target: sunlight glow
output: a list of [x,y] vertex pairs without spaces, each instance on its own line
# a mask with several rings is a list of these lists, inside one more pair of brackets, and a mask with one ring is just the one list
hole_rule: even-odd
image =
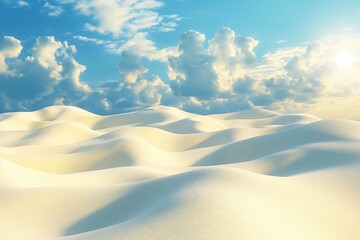
[[347,52],[340,52],[336,57],[336,61],[337,65],[341,68],[346,69],[351,67],[353,63],[353,57],[351,53]]

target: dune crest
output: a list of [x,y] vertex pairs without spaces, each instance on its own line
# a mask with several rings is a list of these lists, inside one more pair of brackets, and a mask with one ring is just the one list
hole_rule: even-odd
[[324,120],[305,114],[284,114],[258,109],[232,113],[203,116],[185,112],[176,108],[156,106],[133,112],[109,116],[100,116],[75,107],[63,106],[53,106],[38,111],[0,114],[0,239],[60,239],[64,240],[107,239],[310,239],[358,240],[360,236],[360,122],[340,119]]

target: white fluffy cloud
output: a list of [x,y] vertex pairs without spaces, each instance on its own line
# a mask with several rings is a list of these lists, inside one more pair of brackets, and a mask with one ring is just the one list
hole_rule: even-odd
[[37,38],[35,43],[32,49],[32,53],[33,57],[38,63],[41,66],[45,69],[49,69],[50,71],[50,77],[51,77],[58,80],[61,78],[62,66],[62,65],[57,62],[57,54],[59,49],[63,47],[63,43],[56,41],[54,37],[40,37],[38,38]]
[[214,68],[217,74],[218,78],[219,86],[222,91],[226,91],[232,88],[235,80],[240,77],[244,75],[248,66],[253,65],[256,61],[256,55],[253,49],[258,45],[259,41],[251,37],[243,37],[236,35],[234,31],[229,28],[223,28],[218,31],[213,39],[209,40],[209,46],[208,51],[210,55],[214,56],[215,60],[214,64]]
[[217,76],[214,67],[215,58],[208,53],[206,48],[203,46],[205,39],[204,35],[195,31],[189,31],[182,35],[181,35],[178,47],[179,55],[175,57],[171,57],[169,60],[169,77],[172,81],[172,87],[177,95],[188,96],[193,96],[208,97],[215,96],[218,90]]
[[178,46],[179,55],[169,59],[169,77],[172,81],[172,86],[177,94],[186,96],[209,97],[216,97],[221,94],[227,92],[232,91],[232,87],[235,81],[243,76],[249,66],[255,63],[256,57],[254,50],[258,43],[258,41],[250,37],[244,38],[235,34],[230,28],[222,28],[216,34],[214,38],[208,41],[208,48],[205,47],[205,36],[199,32],[193,31],[189,31],[181,36]]
[[[277,110],[303,110],[340,98],[360,96],[360,38],[329,38],[267,54],[261,58],[257,58],[255,51],[258,42],[255,38],[238,36],[230,28],[222,28],[208,42],[204,34],[194,31],[189,31],[183,34],[174,50],[174,55],[168,59],[157,59],[168,64],[168,79],[162,79],[157,75],[151,75],[142,58],[135,48],[124,49],[119,57],[119,78],[90,88],[81,78],[81,74],[87,68],[75,60],[76,48],[66,42],[61,42],[50,36],[37,38],[31,47],[22,51],[22,42],[10,35],[0,39],[0,111],[35,109],[54,104],[68,104],[77,105],[97,113],[106,114],[121,112],[155,104],[169,105],[200,113],[211,113],[237,110],[256,107],[264,107]],[[347,53],[351,61],[348,65],[339,64],[343,53]],[[31,53],[24,58],[23,53]]]
[[[288,106],[293,107],[293,103],[304,106],[304,103],[316,105],[316,102],[320,102],[324,99],[328,98],[359,94],[360,88],[357,80],[360,76],[359,66],[360,60],[358,57],[360,53],[360,38],[329,38],[299,47],[281,50],[273,54],[268,54],[264,63],[259,66],[257,70],[248,73],[257,83],[263,86],[263,96],[267,96],[268,101],[265,105],[281,106],[286,109],[286,103],[292,103]],[[350,51],[353,64],[344,70],[338,63],[338,54],[344,51]]]
[[8,66],[7,65],[6,60],[10,58],[14,58],[18,57],[21,52],[23,47],[22,48],[21,42],[17,39],[11,36],[4,36],[0,41],[0,74],[10,74],[14,72],[8,70]]
[[[196,109],[207,112],[217,112],[220,105],[224,111],[230,104],[245,107],[265,107],[278,110],[303,109],[313,106],[327,98],[339,97],[349,95],[355,95],[360,93],[360,85],[357,80],[360,76],[360,71],[358,67],[360,63],[360,38],[333,38],[325,39],[295,47],[280,50],[274,53],[270,53],[264,56],[262,61],[257,60],[254,49],[259,42],[251,37],[245,37],[237,36],[230,28],[222,28],[216,33],[214,38],[207,42],[204,35],[195,31],[190,31],[181,36],[178,46],[179,55],[169,59],[169,76],[173,90],[178,96],[191,96],[199,101],[191,107],[191,101],[184,105],[188,109]],[[339,60],[337,56],[345,51],[354,65],[346,69],[342,69],[338,64]]]
[[60,101],[64,103],[74,104],[86,93],[90,91],[90,87],[80,81],[80,75],[86,68],[82,65],[76,62],[72,55],[76,48],[70,45],[66,42],[55,41],[55,37],[49,37],[38,37],[35,42],[31,50],[31,54],[24,59],[19,59],[19,54],[22,48],[20,40],[10,37],[4,38],[6,44],[2,44],[2,55],[7,57],[17,58],[7,64],[5,73],[0,79],[0,96],[3,110],[10,110],[15,109],[19,110],[32,109],[53,104]]
[[[81,106],[91,111],[107,114],[123,111],[149,105],[171,103],[173,96],[171,88],[156,75],[146,76],[148,69],[142,65],[139,56],[130,52],[123,52],[119,66],[119,80],[106,83],[101,86],[92,89],[81,80],[81,73],[85,71],[87,67],[77,62],[73,57],[76,47],[65,42],[58,41],[52,36],[38,37],[31,48],[26,50],[32,54],[20,59],[20,53],[22,49],[21,41],[13,37],[6,36],[0,42],[0,55],[3,59],[0,80],[0,111],[21,110],[34,110],[45,106],[57,104],[68,104]],[[10,57],[12,61],[7,61]]]
[[159,76],[155,75],[150,76],[146,76],[148,69],[142,65],[138,56],[130,52],[123,52],[119,66],[119,71],[121,79],[103,84],[90,93],[85,100],[79,103],[80,106],[100,113],[107,114],[132,110],[140,107],[161,104],[172,105],[177,101],[170,86],[162,81]]

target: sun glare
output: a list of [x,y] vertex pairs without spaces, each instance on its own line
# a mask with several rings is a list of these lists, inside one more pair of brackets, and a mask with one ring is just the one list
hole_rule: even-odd
[[353,56],[348,52],[341,52],[337,54],[336,59],[337,64],[339,67],[344,69],[349,68],[352,66],[353,62]]

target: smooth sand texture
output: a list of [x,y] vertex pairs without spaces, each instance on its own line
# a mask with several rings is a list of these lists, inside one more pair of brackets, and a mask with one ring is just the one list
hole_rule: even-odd
[[35,239],[91,240],[96,239],[223,239],[277,239],[360,240],[360,122],[345,120],[322,120],[310,115],[285,115],[263,110],[252,110],[234,113],[205,116],[187,113],[174,108],[157,106],[136,112],[104,117],[92,114],[78,108],[56,106],[29,113],[7,113],[0,116],[0,239],[8,240]]

